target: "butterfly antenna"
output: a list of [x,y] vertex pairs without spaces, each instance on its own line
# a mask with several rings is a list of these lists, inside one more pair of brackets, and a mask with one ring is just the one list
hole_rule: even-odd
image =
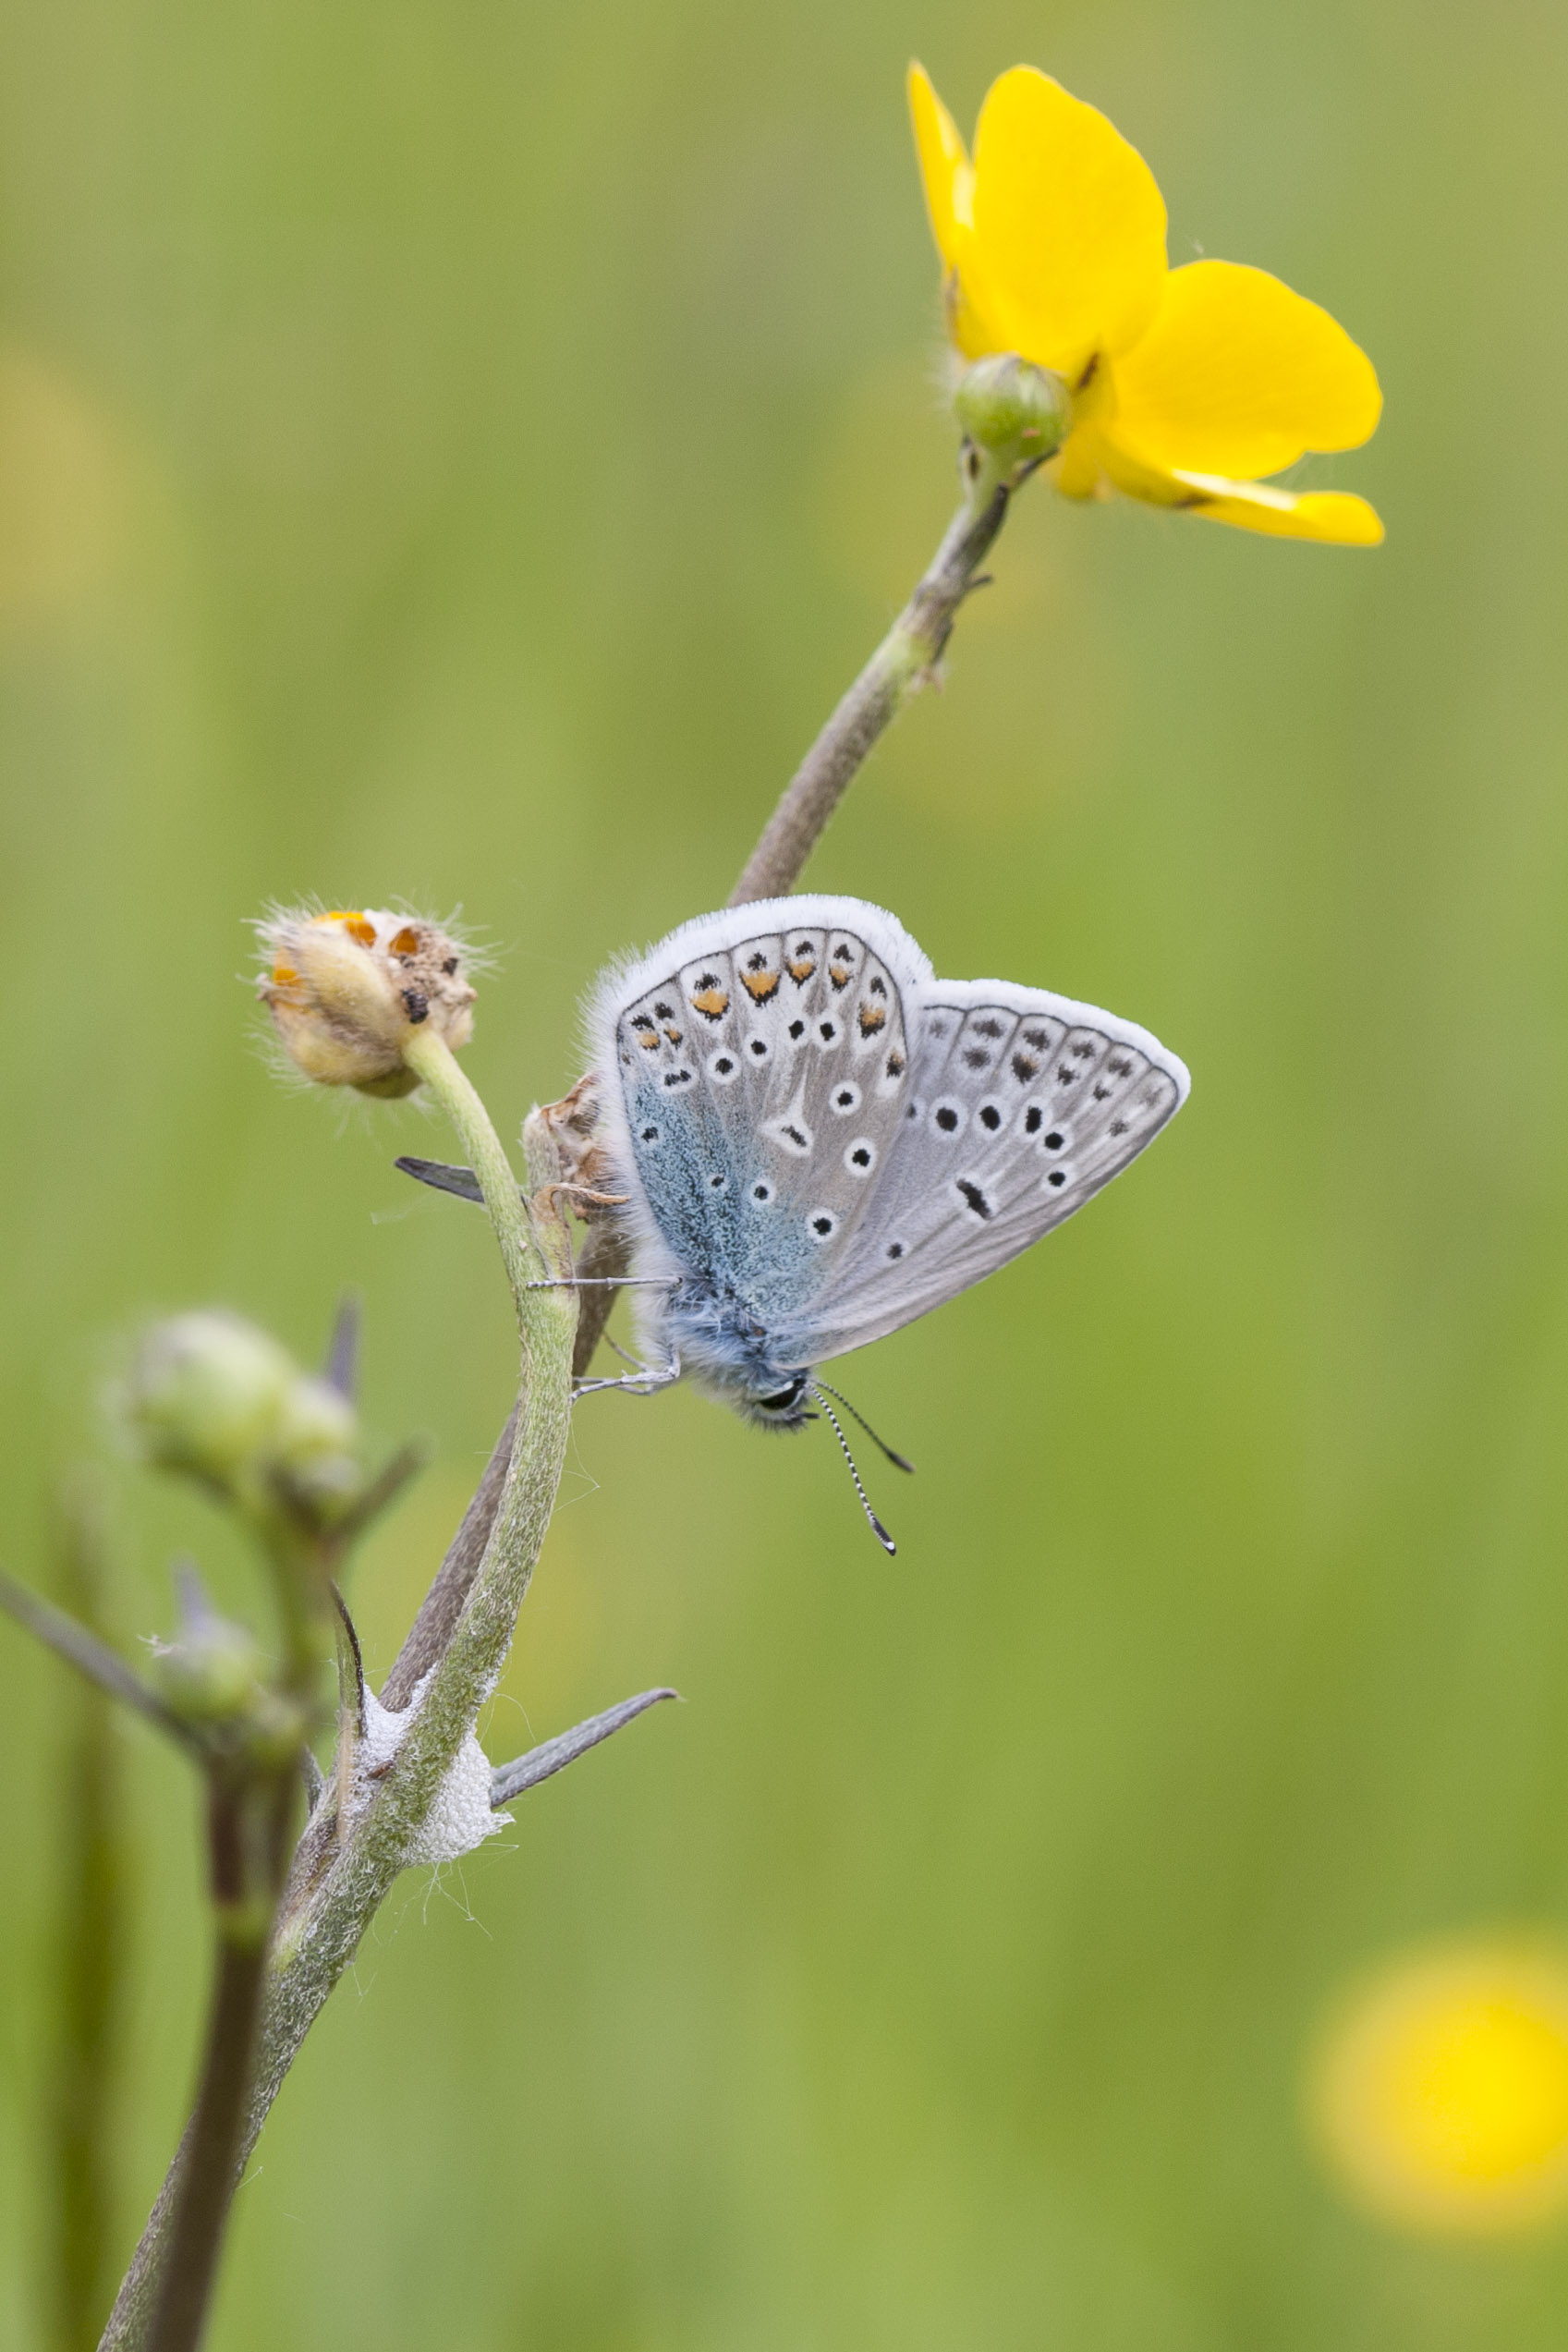
[[870,1505],[857,1470],[853,1456],[837,1418],[825,1397],[813,1383],[812,1390],[835,1432],[863,1509],[873,1531],[889,1555],[895,1555],[896,1544]]
[[883,1441],[863,1416],[842,1393],[819,1380],[813,1380],[812,1387],[819,1395],[824,1389],[839,1402],[877,1446],[891,1464],[906,1473],[914,1474],[915,1466]]

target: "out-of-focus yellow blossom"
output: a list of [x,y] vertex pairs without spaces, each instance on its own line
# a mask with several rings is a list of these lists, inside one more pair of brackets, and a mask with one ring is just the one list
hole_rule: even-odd
[[1326,2035],[1314,2068],[1310,2095],[1319,2139],[1348,2190],[1382,2219],[1431,2234],[1489,2236],[1537,2227],[1568,2209],[1568,1955],[1537,1944],[1486,1943],[1443,1948],[1401,1960],[1361,1988]]
[[1030,67],[1011,68],[992,85],[980,112],[972,160],[923,67],[909,72],[910,104],[932,228],[944,268],[950,335],[966,359],[1010,350],[1063,376],[1074,397],[1074,427],[1051,469],[1062,492],[1081,499],[1113,491],[1265,533],[1344,544],[1377,544],[1383,527],[1367,501],[1342,492],[1290,492],[1262,481],[1307,453],[1346,450],[1366,442],[1378,422],[1381,397],[1371,362],[1328,313],[1259,268],[1205,259],[1172,270],[1166,262],[1166,210],[1149,167],[1103,115]]

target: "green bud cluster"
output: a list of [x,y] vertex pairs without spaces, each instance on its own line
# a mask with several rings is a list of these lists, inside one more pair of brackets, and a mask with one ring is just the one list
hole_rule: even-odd
[[250,1510],[281,1505],[312,1527],[328,1527],[360,1493],[363,1475],[355,1455],[356,1418],[350,1403],[327,1383],[303,1372],[276,1340],[237,1316],[223,1310],[200,1310],[155,1323],[142,1335],[124,1393],[125,1419],[144,1456],[157,1466],[191,1476]]
[[1072,423],[1072,398],[1065,383],[1054,373],[1008,352],[981,359],[966,369],[954,396],[954,410],[967,439],[988,457],[996,471],[1004,476],[1031,467],[1056,453]]

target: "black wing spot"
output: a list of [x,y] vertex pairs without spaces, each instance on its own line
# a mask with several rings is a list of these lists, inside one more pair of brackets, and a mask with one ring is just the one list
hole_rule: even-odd
[[710,1178],[710,1188],[716,1191],[725,1188],[728,1179],[722,1174],[716,1174]]
[[1001,1113],[994,1104],[987,1103],[980,1108],[978,1115],[982,1126],[993,1133],[999,1128],[1002,1123]]
[[906,1066],[905,1057],[895,1050],[888,1055],[885,1066],[886,1074],[889,1079],[896,1080],[903,1073]]
[[953,1133],[958,1126],[958,1116],[956,1111],[948,1106],[942,1106],[937,1110],[934,1115],[937,1127],[945,1133]]
[[1011,1065],[1014,1073],[1020,1083],[1027,1084],[1038,1073],[1040,1064],[1037,1058],[1019,1051],[1013,1055]]
[[755,1058],[765,1058],[768,1051],[766,1042],[761,1039],[755,1039],[750,1042],[749,1050]]
[[869,1148],[862,1145],[852,1150],[848,1157],[853,1164],[861,1168],[868,1168],[871,1162],[871,1153]]
[[1076,1082],[1078,1074],[1064,1064],[1059,1068],[1057,1074],[1058,1079],[1061,1083],[1069,1085]]
[[1066,1172],[1060,1167],[1050,1172],[1047,1181],[1050,1186],[1059,1188],[1066,1183]]
[[797,1040],[804,1035],[805,1028],[804,1020],[796,1019],[789,1024],[788,1034],[792,1040]]
[[1130,1074],[1132,1064],[1124,1055],[1116,1055],[1110,1060],[1108,1066],[1112,1074],[1117,1077],[1124,1077]]
[[1026,1113],[1024,1122],[1025,1131],[1030,1135],[1036,1135],[1043,1122],[1043,1114],[1039,1104],[1029,1105]]
[[989,1220],[993,1213],[990,1203],[980,1187],[969,1179],[962,1178],[957,1180],[957,1189],[968,1207],[983,1220]]
[[1044,1138],[1044,1148],[1052,1151],[1060,1151],[1064,1146],[1065,1139],[1062,1131],[1053,1129]]
[[690,1070],[683,1068],[665,1075],[663,1082],[666,1089],[675,1089],[690,1083],[692,1076]]
[[1092,1058],[1095,1051],[1094,1045],[1087,1040],[1081,1040],[1071,1050],[1074,1057],[1079,1060]]
[[674,1018],[674,1008],[666,1003],[661,1002],[655,1005],[655,1013],[660,1020],[667,1021]]
[[901,1259],[904,1253],[904,1246],[901,1242],[895,1241],[889,1245],[886,1254],[889,1260],[895,1261]]
[[971,1047],[965,1050],[963,1059],[966,1066],[972,1069],[980,1070],[989,1066],[991,1059],[990,1053],[983,1048]]
[[640,1130],[640,1139],[647,1143],[656,1142],[659,1139],[659,1130],[656,1125],[650,1124]]
[[764,1182],[760,1182],[752,1188],[752,1197],[757,1202],[764,1203],[771,1201],[773,1196],[772,1188]]
[[726,1055],[722,1055],[715,1061],[714,1067],[718,1074],[722,1076],[727,1076],[733,1071],[735,1065],[732,1059]]
[[1047,1042],[1046,1032],[1038,1029],[1024,1030],[1024,1042],[1038,1052],[1045,1050]]
[[880,976],[873,975],[868,984],[869,993],[875,995],[885,997],[887,992],[885,983]]
[[1003,1025],[994,1016],[988,1016],[973,1023],[976,1033],[994,1041],[1000,1038],[1003,1032]]
[[1101,1101],[1107,1099],[1112,1090],[1102,1082],[1096,1084],[1092,1091],[1093,1100]]
[[820,1034],[824,1042],[832,1043],[838,1034],[836,1024],[831,1020],[823,1020],[820,1025]]
[[829,1237],[834,1229],[834,1220],[830,1214],[820,1213],[810,1220],[812,1233],[822,1238]]
[[1128,1124],[1125,1120],[1118,1119],[1111,1123],[1108,1133],[1116,1138],[1127,1132]]

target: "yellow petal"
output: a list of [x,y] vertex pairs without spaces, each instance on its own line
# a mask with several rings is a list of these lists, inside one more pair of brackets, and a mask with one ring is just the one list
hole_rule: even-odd
[[1261,533],[1335,544],[1372,546],[1381,542],[1385,531],[1377,512],[1361,497],[1339,492],[1295,492],[1209,474],[1154,467],[1121,441],[1119,418],[1113,428],[1095,420],[1077,427],[1068,438],[1055,469],[1056,485],[1065,494],[1084,499],[1113,489],[1140,502],[1187,512]]
[[1293,494],[1270,486],[1185,473],[1173,477],[1196,496],[1183,502],[1187,510],[1211,519],[1266,534],[1341,545],[1375,546],[1383,542],[1384,528],[1375,509],[1365,499],[1352,494],[1327,492]]
[[1015,67],[995,81],[983,105],[975,140],[972,243],[959,258],[970,299],[1005,347],[1076,382],[1098,351],[1116,354],[1136,340],[1155,314],[1166,273],[1164,205],[1149,165],[1104,116],[1034,68]]
[[1330,314],[1262,270],[1223,262],[1199,261],[1169,273],[1152,325],[1117,366],[1117,435],[1155,467],[1252,479],[1287,468],[1307,452],[1352,448],[1369,438],[1382,405],[1370,361]]
[[916,60],[908,68],[907,89],[918,159],[934,239],[944,264],[950,271],[958,265],[962,232],[971,225],[973,174],[961,135],[921,65]]

